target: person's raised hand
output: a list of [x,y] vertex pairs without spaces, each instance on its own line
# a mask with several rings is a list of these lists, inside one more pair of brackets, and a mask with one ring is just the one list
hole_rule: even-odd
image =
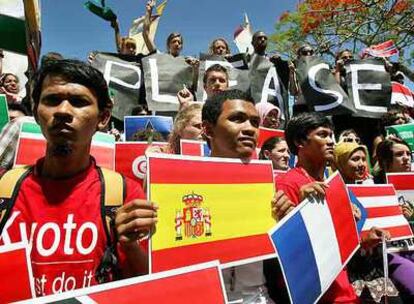
[[313,199],[317,198],[322,199],[325,197],[325,191],[328,187],[328,185],[324,182],[315,181],[304,185],[301,187],[299,191],[299,195],[300,201],[304,200],[306,198]]
[[190,103],[194,101],[194,96],[186,86],[184,86],[184,88],[177,93],[177,97],[179,102],[179,109],[181,110],[183,108],[187,107]]
[[272,217],[276,220],[278,221],[280,220],[290,212],[294,209],[295,206],[293,204],[285,194],[283,191],[279,190],[280,191],[277,191],[271,202]]
[[382,241],[383,237],[387,240],[390,240],[390,233],[387,231],[383,229],[375,227],[372,227],[369,231],[368,233],[361,237],[361,245],[364,249],[369,251],[373,249],[375,247]]

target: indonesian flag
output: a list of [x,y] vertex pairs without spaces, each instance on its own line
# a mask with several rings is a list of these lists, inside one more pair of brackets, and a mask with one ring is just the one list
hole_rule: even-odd
[[[41,132],[40,126],[35,122],[24,122],[21,127],[14,163],[14,166],[21,165],[33,165],[40,158],[44,156],[46,151],[46,140]],[[105,168],[112,169],[114,168],[115,139],[112,135],[101,132],[96,132],[92,139],[90,154],[95,158],[97,165]]]
[[148,154],[148,199],[159,204],[157,229],[151,240],[151,249],[150,268],[152,273],[217,259],[226,267],[262,260],[274,256],[275,252],[266,233],[275,223],[271,216],[271,200],[274,194],[273,174],[270,162],[253,160],[247,164],[238,159],[212,158],[157,154]]
[[246,53],[253,54],[254,50],[252,45],[251,43],[253,35],[253,32],[247,15],[245,12],[244,17],[244,22],[243,24],[238,26],[234,33],[234,42],[236,45],[240,53]]
[[414,103],[413,92],[406,86],[397,82],[392,81],[392,87],[391,104],[399,104],[404,105],[410,107],[414,107]]
[[[146,45],[142,35],[144,22],[145,18],[145,15],[134,20],[129,30],[129,37],[133,38],[136,42],[137,47],[136,50],[137,53],[148,54],[149,52]],[[151,17],[151,22],[149,32],[149,38],[154,41],[159,21],[167,4],[167,0],[166,0],[160,4],[156,7],[156,14]]]
[[413,235],[412,231],[407,220],[402,213],[396,192],[392,184],[388,184],[384,185],[347,185],[350,192],[351,201],[354,194],[358,202],[354,203],[357,207],[359,202],[365,210],[362,210],[362,217],[360,221],[363,222],[361,235],[367,234],[372,227],[377,227],[387,230],[391,235],[391,239],[394,240],[412,237]]
[[373,57],[390,57],[396,54],[398,54],[398,50],[393,40],[387,40],[389,41],[375,45],[373,45],[369,47],[364,49],[362,53],[362,56],[369,55]]
[[[227,299],[219,265],[216,261],[154,274],[136,277],[98,285],[92,287],[74,290],[58,294],[33,299],[23,302],[29,304],[53,303],[60,304],[76,303],[91,304],[107,304],[154,303],[185,304],[203,303],[204,304],[222,304],[227,303]],[[8,284],[1,284],[7,287]]]

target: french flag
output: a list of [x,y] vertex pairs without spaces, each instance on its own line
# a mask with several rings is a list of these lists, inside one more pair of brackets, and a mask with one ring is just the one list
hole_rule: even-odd
[[413,234],[407,220],[402,213],[396,192],[392,184],[387,184],[383,185],[348,185],[348,189],[354,194],[357,199],[362,205],[366,211],[366,219],[362,219],[363,223],[361,235],[367,234],[372,227],[382,228],[388,231],[391,235],[391,240],[395,240],[412,237]]
[[324,200],[316,199],[306,199],[298,207],[279,222],[269,233],[277,252],[288,288],[291,302],[303,304],[316,302],[324,294],[358,248],[359,242],[357,230],[345,184],[339,174],[335,173],[327,182],[329,187],[326,191],[326,196]]

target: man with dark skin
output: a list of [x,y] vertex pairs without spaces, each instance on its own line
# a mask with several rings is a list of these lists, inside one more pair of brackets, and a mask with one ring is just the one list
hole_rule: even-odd
[[268,38],[266,34],[262,31],[259,31],[255,32],[252,38],[252,44],[254,48],[254,53],[258,55],[264,56],[266,55],[266,51],[268,40]]
[[[21,184],[18,195],[0,239],[0,243],[16,242],[25,238],[19,226],[27,227],[26,236],[34,234],[31,253],[37,296],[45,295],[63,291],[55,289],[57,280],[64,276],[74,278],[71,289],[87,287],[98,283],[97,272],[105,250],[106,238],[101,213],[101,196],[100,169],[90,155],[92,136],[98,130],[104,129],[108,123],[111,115],[112,102],[109,97],[106,83],[101,73],[85,63],[74,60],[50,61],[42,66],[36,79],[33,92],[34,114],[47,141],[46,155],[36,163],[35,167]],[[114,220],[119,247],[118,253],[123,277],[148,273],[148,259],[142,241],[154,227],[157,220],[157,206],[144,200],[145,195],[138,184],[126,178],[125,183],[126,187],[125,204],[117,210]],[[73,267],[68,261],[77,262],[79,266]],[[53,232],[49,234],[44,233],[51,227]]]
[[[211,149],[211,157],[238,158],[246,162],[250,159],[256,148],[260,118],[253,101],[249,96],[238,90],[229,90],[218,93],[206,101],[202,111],[203,131]],[[227,270],[223,273],[228,295],[230,300],[242,300],[242,303],[273,303],[267,293],[263,276],[263,266],[262,262],[256,262]],[[278,191],[275,196],[272,202],[273,217],[282,217],[293,209],[293,205],[282,191]]]

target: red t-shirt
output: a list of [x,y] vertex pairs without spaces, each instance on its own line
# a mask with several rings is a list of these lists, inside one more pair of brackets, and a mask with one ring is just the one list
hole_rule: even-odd
[[[82,288],[97,284],[95,277],[95,272],[99,265],[106,246],[106,236],[100,208],[101,185],[95,162],[92,160],[90,166],[84,171],[71,178],[59,180],[54,180],[40,177],[35,170],[21,184],[20,190],[7,222],[3,230],[0,243],[5,244],[17,242],[27,239],[31,247],[31,257],[36,295],[40,296]],[[126,179],[127,196],[125,202],[138,198],[146,198],[139,184],[132,180]],[[38,160],[36,168],[42,165],[42,160]]]
[[[285,174],[275,178],[276,189],[284,191],[291,201],[296,205],[300,204],[299,191],[303,185],[316,181],[316,180],[306,173],[304,169],[296,166]],[[346,269],[343,269],[327,291],[320,301],[320,303],[359,303],[359,300],[350,282],[349,281]]]

